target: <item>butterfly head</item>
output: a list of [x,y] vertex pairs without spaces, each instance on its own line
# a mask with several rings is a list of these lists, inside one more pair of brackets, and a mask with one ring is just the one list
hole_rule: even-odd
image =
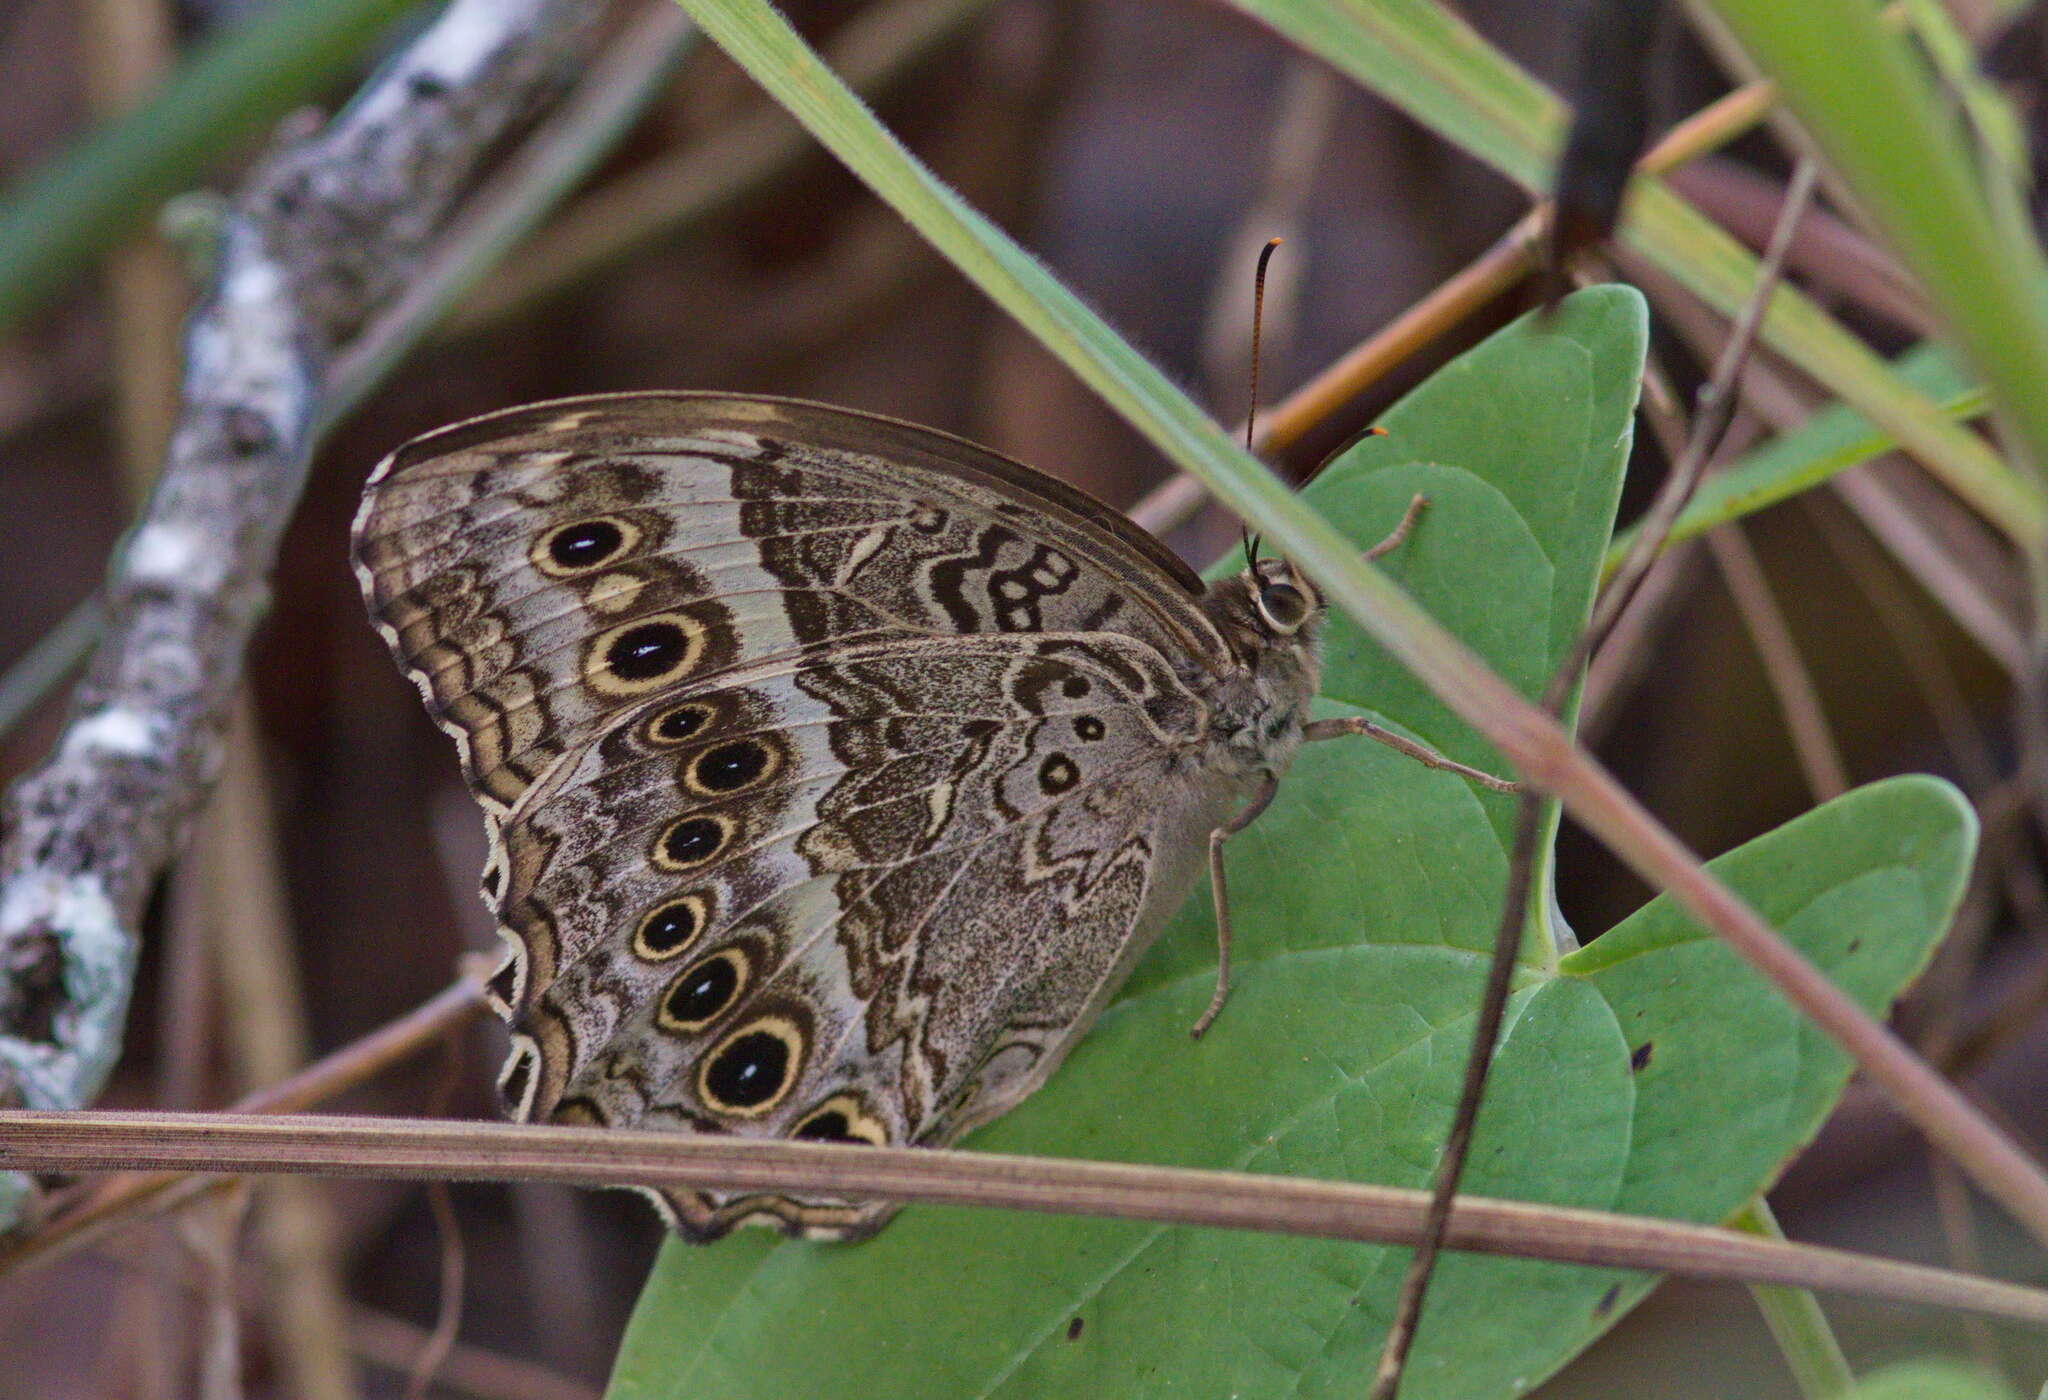
[[1204,600],[1204,609],[1243,668],[1243,676],[1257,694],[1259,706],[1284,712],[1304,703],[1315,691],[1319,671],[1319,651],[1325,604],[1318,588],[1285,558],[1257,558],[1243,571],[1212,584]]

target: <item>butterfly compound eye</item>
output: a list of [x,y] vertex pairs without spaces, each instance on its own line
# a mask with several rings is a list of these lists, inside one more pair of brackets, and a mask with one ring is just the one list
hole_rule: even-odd
[[1297,631],[1307,619],[1311,609],[1308,598],[1301,589],[1284,582],[1263,583],[1256,596],[1258,608],[1263,620],[1278,632],[1285,634]]

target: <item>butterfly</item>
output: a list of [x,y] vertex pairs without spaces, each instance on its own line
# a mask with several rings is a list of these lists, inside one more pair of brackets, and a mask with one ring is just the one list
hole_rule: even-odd
[[[372,618],[437,723],[452,736],[490,834],[482,890],[509,950],[488,991],[512,1033],[499,1088],[515,1119],[898,1145],[944,1145],[1021,1101],[1059,1064],[1208,866],[1227,958],[1221,845],[1262,810],[1304,740],[1375,729],[1365,721],[1310,721],[1324,608],[1315,586],[1284,559],[1251,557],[1242,572],[1208,586],[1160,541],[1084,493],[964,440],[881,417],[792,400],[705,393],[640,393],[559,400],[496,413],[429,433],[394,452],[371,476],[353,532],[354,562]],[[674,1228],[705,1241],[746,1220],[820,1238],[860,1238],[887,1221],[888,1203],[673,1190],[658,1199]]]

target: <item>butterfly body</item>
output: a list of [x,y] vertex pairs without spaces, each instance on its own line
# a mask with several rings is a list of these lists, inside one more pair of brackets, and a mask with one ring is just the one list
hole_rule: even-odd
[[[1209,838],[1292,760],[1316,684],[1320,600],[1286,563],[1269,559],[1208,589],[1152,537],[1070,488],[957,438],[809,403],[719,395],[639,394],[541,404],[453,426],[404,446],[373,475],[355,531],[356,564],[374,620],[459,752],[492,836],[483,889],[510,950],[492,989],[514,1032],[502,1088],[518,1118],[939,1146],[1015,1104],[1042,1081],[1090,1023],[1200,874]],[[835,1238],[869,1233],[890,1211],[870,1203],[676,1191],[665,1204],[684,1233],[709,1239],[750,1218]]]

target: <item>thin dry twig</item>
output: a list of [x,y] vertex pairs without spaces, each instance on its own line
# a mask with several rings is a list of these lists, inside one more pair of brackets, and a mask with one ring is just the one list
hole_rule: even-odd
[[[482,969],[466,975],[409,1013],[321,1059],[287,1081],[250,1094],[225,1111],[232,1113],[267,1113],[303,1111],[369,1079],[432,1044],[486,1009]],[[175,1173],[128,1174],[100,1184],[75,1202],[61,1205],[33,1231],[0,1240],[0,1276],[65,1257],[154,1206],[166,1208],[215,1183]]]
[[1847,791],[1850,783],[1845,764],[1809,670],[1764,571],[1739,524],[1732,523],[1707,532],[1707,544],[1763,666],[1790,735],[1796,759],[1814,800],[1824,802]]
[[[262,736],[253,699],[246,687],[233,706],[220,780],[183,870],[199,887],[191,893],[218,978],[222,1032],[239,1089],[285,1081],[306,1064],[310,1043],[270,786],[264,769]],[[330,1199],[310,1183],[280,1183],[260,1193],[252,1203],[254,1233],[268,1285],[263,1316],[293,1395],[305,1400],[344,1400],[361,1392],[346,1335],[346,1288]]]
[[[438,1375],[440,1388],[487,1400],[600,1400],[597,1388],[537,1364],[459,1342],[451,1347]],[[350,1311],[350,1329],[361,1358],[376,1365],[403,1375],[429,1335],[426,1330],[395,1316],[359,1305]]]
[[[1813,189],[1813,164],[1803,160],[1794,172],[1791,189],[1747,303],[1737,317],[1710,380],[1702,390],[1693,426],[1635,541],[1588,621],[1553,673],[1539,702],[1543,713],[1556,721],[1593,655],[1625,611],[1731,424],[1742,371],[1777,284],[1787,246]],[[1398,1391],[1437,1256],[1438,1245],[1460,1181],[1504,1014],[1515,960],[1529,913],[1537,839],[1541,828],[1542,789],[1533,783],[1519,800],[1506,887],[1461,1092],[1435,1176],[1428,1226],[1405,1274],[1370,1394],[1373,1400],[1393,1400]]]
[[1731,420],[1740,392],[1741,380],[1796,229],[1811,196],[1818,166],[1803,159],[1794,170],[1776,227],[1759,268],[1755,289],[1731,326],[1706,387],[1701,392],[1696,416],[1684,447],[1600,599],[1579,650],[1589,657],[1629,604],[1683,509],[1692,497]]
[[1457,1192],[1504,1016],[1520,942],[1528,920],[1543,805],[1542,795],[1532,787],[1519,796],[1505,888],[1486,982],[1483,988],[1460,1095],[1440,1158],[1421,1237],[1407,1267],[1370,1392],[1371,1400],[1392,1400],[1398,1392],[1430,1280],[1458,1199]]
[[[364,1117],[29,1111],[0,1111],[0,1166],[20,1170],[84,1171],[129,1168],[186,1171],[317,1173],[330,1176],[465,1180],[541,1180],[589,1186],[643,1186],[793,1193],[993,1207],[1237,1229],[1373,1243],[1414,1244],[1420,1238],[1429,1198],[1421,1191],[1299,1178],[921,1148],[888,1148],[621,1129],[595,1130],[507,1123],[452,1123]],[[2048,1291],[1826,1248],[1759,1239],[1721,1228],[1468,1196],[1457,1199],[1444,1239],[1449,1249],[1743,1282],[1777,1283],[1975,1312],[2048,1326]]]
[[[189,324],[180,416],[157,491],[108,579],[108,631],[80,684],[69,724],[54,753],[13,788],[0,812],[0,969],[0,1101],[62,1107],[89,1101],[112,1071],[136,961],[136,927],[150,890],[185,836],[220,764],[221,736],[280,536],[304,480],[328,371],[337,351],[381,308],[399,296],[486,152],[519,121],[555,94],[594,41],[594,0],[457,0],[322,131],[276,153],[249,179],[222,228],[218,286]],[[0,1224],[17,1220],[29,1187],[13,1177],[0,1186]]]

